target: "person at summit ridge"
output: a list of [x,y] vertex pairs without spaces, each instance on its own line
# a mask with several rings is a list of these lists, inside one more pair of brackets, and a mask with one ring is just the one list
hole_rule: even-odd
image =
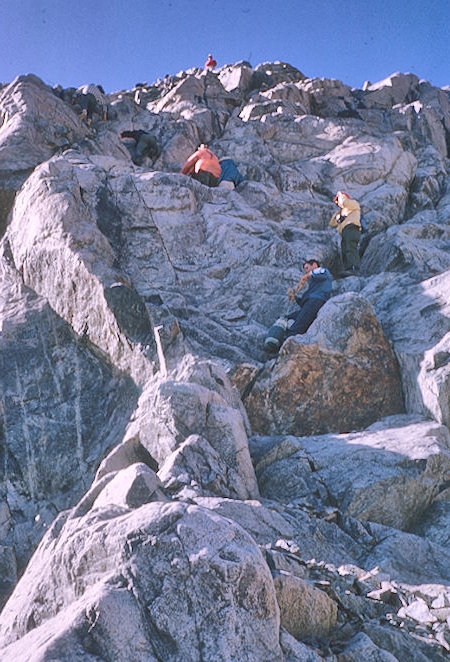
[[205,70],[207,70],[211,71],[217,66],[217,62],[216,61],[213,57],[212,54],[208,54],[208,58],[204,66]]

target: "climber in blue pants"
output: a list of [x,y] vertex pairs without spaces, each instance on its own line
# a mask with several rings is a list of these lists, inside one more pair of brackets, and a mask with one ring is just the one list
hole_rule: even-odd
[[[330,297],[332,289],[332,280],[330,272],[325,267],[321,267],[316,259],[312,259],[305,262],[303,266],[304,274],[295,288],[290,288],[287,293],[290,301],[296,301],[300,307],[300,311],[294,311],[287,316],[287,320],[294,320],[292,325],[288,326],[287,333],[288,336],[305,333],[316,317],[319,310]],[[308,282],[308,288],[300,298],[297,294],[303,287]]]
[[[285,317],[279,319],[269,330],[264,343],[264,350],[272,354],[278,351],[286,337],[299,334],[305,334],[317,315],[319,310],[330,297],[332,290],[332,279],[329,270],[321,266],[315,258],[307,261],[302,265],[304,273],[296,287],[288,289],[288,297],[290,301],[296,301],[301,309],[294,311]],[[308,287],[302,296],[298,296],[298,292],[304,287],[308,282]]]

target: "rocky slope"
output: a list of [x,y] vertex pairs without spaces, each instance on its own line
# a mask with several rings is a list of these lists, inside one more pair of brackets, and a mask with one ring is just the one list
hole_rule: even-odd
[[[410,74],[396,74],[360,91],[335,80],[311,79],[287,63],[266,63],[254,68],[244,61],[209,73],[194,69],[176,75],[169,91],[156,84],[144,87],[139,106],[131,90],[109,95],[108,121],[86,126],[60,96],[32,74],[0,86],[0,546],[1,589],[0,643],[2,660],[218,662],[358,662],[363,659],[387,662],[441,661],[450,649],[450,94]],[[268,361],[261,350],[266,328],[287,309],[286,290],[298,280],[302,260],[316,257],[336,275],[340,269],[338,236],[327,227],[338,188],[359,199],[365,219],[361,276],[333,281],[333,295],[307,333],[287,340],[277,358]],[[208,142],[217,155],[233,157],[247,180],[234,191],[208,188],[178,173],[183,163],[199,142]],[[149,130],[162,146],[159,158],[136,167],[119,132],[129,128]],[[154,326],[160,327],[164,363],[155,341]]]

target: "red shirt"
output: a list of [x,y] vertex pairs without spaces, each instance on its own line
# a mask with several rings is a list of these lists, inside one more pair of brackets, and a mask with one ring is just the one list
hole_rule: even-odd
[[221,173],[221,168],[217,156],[212,153],[208,148],[204,148],[197,151],[189,157],[181,171],[182,174],[191,175],[193,172],[198,173],[200,169],[209,172],[215,177],[219,178]]
[[217,64],[216,60],[211,57],[206,61],[205,65],[205,69],[208,68],[214,68]]

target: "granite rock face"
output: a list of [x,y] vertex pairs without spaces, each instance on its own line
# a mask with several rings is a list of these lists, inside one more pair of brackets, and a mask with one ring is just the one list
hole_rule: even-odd
[[434,423],[410,421],[408,417],[398,416],[388,418],[369,427],[365,431],[343,435],[331,435],[298,438],[294,437],[252,438],[251,444],[258,481],[263,495],[268,498],[280,499],[285,502],[309,497],[310,494],[324,490],[329,504],[336,504],[340,510],[362,520],[377,522],[405,531],[420,518],[437,496],[450,475],[450,438],[447,427]]
[[[279,613],[269,570],[255,542],[237,525],[203,508],[179,502],[167,504],[155,502],[128,512],[120,506],[99,505],[83,518],[70,519],[49,531],[28,568],[21,585],[34,584],[35,590],[28,596],[29,609],[18,614],[16,605],[24,605],[19,585],[4,611],[2,630],[3,643],[11,643],[30,632],[34,640],[40,629],[53,629],[53,641],[43,647],[44,655],[54,654],[64,643],[64,639],[72,630],[86,652],[96,653],[100,645],[103,656],[119,659],[152,659],[233,660],[238,654],[243,659],[281,659],[278,637]],[[134,630],[121,640],[121,622],[111,622],[107,611],[118,609],[124,615],[128,607],[127,620],[132,621]],[[27,642],[26,636],[19,646],[6,646],[5,655],[19,654]],[[67,576],[66,555],[71,555],[71,571]],[[242,640],[246,642],[245,658],[239,652]],[[48,574],[42,575],[42,562],[48,567]],[[132,650],[126,648],[132,635]],[[69,608],[75,617],[67,619]],[[80,622],[80,611],[84,611],[84,621]],[[67,622],[61,623],[64,611]],[[75,586],[70,575],[77,580]]]
[[94,347],[78,338],[71,327],[52,309],[47,300],[26,287],[13,269],[5,263],[0,284],[0,360],[2,389],[1,393],[2,535],[2,557],[11,553],[21,573],[31,553],[57,512],[71,506],[89,487],[96,470],[98,459],[117,443],[117,435],[124,434],[126,423],[137,403],[138,390],[132,380],[114,370],[97,355]]
[[[338,80],[311,78],[287,63],[235,63],[207,72],[193,68],[160,81],[107,95],[108,120],[85,125],[70,104],[72,89],[51,88],[31,74],[0,87],[0,599],[1,659],[7,661],[187,660],[260,662],[443,661],[450,651],[449,499],[450,353],[449,264],[450,184],[450,91],[401,72],[357,90]],[[333,281],[333,293],[306,334],[288,339],[276,359],[268,360],[261,348],[269,325],[291,309],[285,290],[298,282],[303,260],[315,257],[336,276],[341,270],[339,236],[328,225],[337,189],[346,191],[361,203],[365,229],[360,241],[361,275]],[[207,188],[179,171],[200,142],[207,142],[219,157],[233,157],[246,180],[234,190]],[[143,129],[156,137],[161,153],[134,165],[134,141],[118,138],[125,129]]]

